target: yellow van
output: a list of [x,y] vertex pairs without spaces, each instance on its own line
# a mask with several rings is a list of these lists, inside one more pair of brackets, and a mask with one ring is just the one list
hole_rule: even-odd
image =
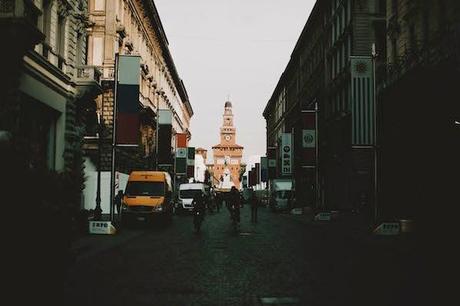
[[157,215],[170,221],[172,217],[173,212],[172,183],[170,175],[166,172],[160,171],[133,171],[129,176],[122,203],[121,212],[121,219],[124,224],[134,221],[152,221]]

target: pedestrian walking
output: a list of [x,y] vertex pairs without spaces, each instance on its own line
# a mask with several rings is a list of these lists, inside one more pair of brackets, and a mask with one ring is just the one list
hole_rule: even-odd
[[236,221],[239,225],[240,219],[240,212],[241,204],[240,195],[238,191],[235,186],[232,186],[230,192],[228,196],[229,208],[231,215],[234,214],[236,219]]
[[123,190],[119,190],[114,199],[114,203],[113,204],[115,207],[118,218],[119,219],[120,219],[121,209],[121,205],[124,193],[123,194]]
[[251,209],[251,223],[257,223],[257,212],[259,204],[259,202],[255,194],[255,192],[251,187],[249,190],[249,202]]

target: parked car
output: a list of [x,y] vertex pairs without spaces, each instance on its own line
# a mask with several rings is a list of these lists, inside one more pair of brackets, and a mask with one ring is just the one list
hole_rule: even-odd
[[210,191],[209,186],[203,183],[185,183],[180,185],[179,186],[179,190],[177,200],[175,204],[175,210],[177,215],[183,212],[191,212],[193,208],[192,202],[195,195],[201,193],[205,193],[206,201],[210,201]]

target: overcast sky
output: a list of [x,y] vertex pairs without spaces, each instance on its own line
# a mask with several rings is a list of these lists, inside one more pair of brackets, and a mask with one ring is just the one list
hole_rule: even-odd
[[265,121],[262,115],[264,108],[289,60],[292,51],[313,6],[315,0],[155,0],[169,43],[170,49],[178,71],[185,84],[194,112],[191,124],[192,139],[190,145],[209,149],[208,158],[212,158],[211,147],[219,142],[219,128],[222,124],[222,116],[225,102],[228,95],[233,105],[237,143],[245,147],[243,159],[249,163],[253,155],[265,155]]

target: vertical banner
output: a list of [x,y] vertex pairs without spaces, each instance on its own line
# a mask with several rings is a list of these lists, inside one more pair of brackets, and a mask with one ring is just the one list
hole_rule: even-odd
[[161,164],[172,164],[172,158],[171,141],[172,129],[172,125],[164,124],[163,125],[159,125],[158,138],[158,163]]
[[268,180],[268,158],[266,157],[261,157],[261,182],[267,182]]
[[176,148],[183,147],[187,147],[187,134],[185,133],[177,133],[176,136]]
[[371,56],[350,56],[351,70],[351,103],[352,125],[352,145],[374,145],[374,129],[375,129],[374,114],[373,68]]
[[268,167],[268,179],[272,179],[276,177],[276,166],[277,168],[276,159],[276,147],[268,147],[267,151]]
[[287,176],[292,174],[292,134],[290,133],[283,133],[281,137],[281,152],[280,150],[281,158],[281,173],[283,176]]
[[303,110],[302,113],[302,126],[303,124],[302,131],[302,166],[309,166],[313,167],[316,166],[316,158],[317,160],[316,151],[317,142],[316,119],[316,110]]
[[260,167],[260,163],[255,163],[255,173],[256,171],[255,178],[255,184],[260,184],[260,177],[261,179],[260,170],[261,170]]
[[139,95],[140,73],[140,56],[123,55],[119,55],[118,64],[118,78],[116,102],[117,103],[116,126],[116,145],[138,145],[139,141],[139,128],[140,124],[139,117],[140,108]]
[[158,116],[159,129],[158,134],[159,132],[158,143],[158,160],[159,164],[173,164],[172,155],[172,113],[170,110],[160,109]]
[[186,174],[187,172],[187,148],[178,148],[176,149],[175,160],[175,173],[178,174]]
[[195,159],[195,147],[188,147],[187,150],[187,177],[194,177]]

